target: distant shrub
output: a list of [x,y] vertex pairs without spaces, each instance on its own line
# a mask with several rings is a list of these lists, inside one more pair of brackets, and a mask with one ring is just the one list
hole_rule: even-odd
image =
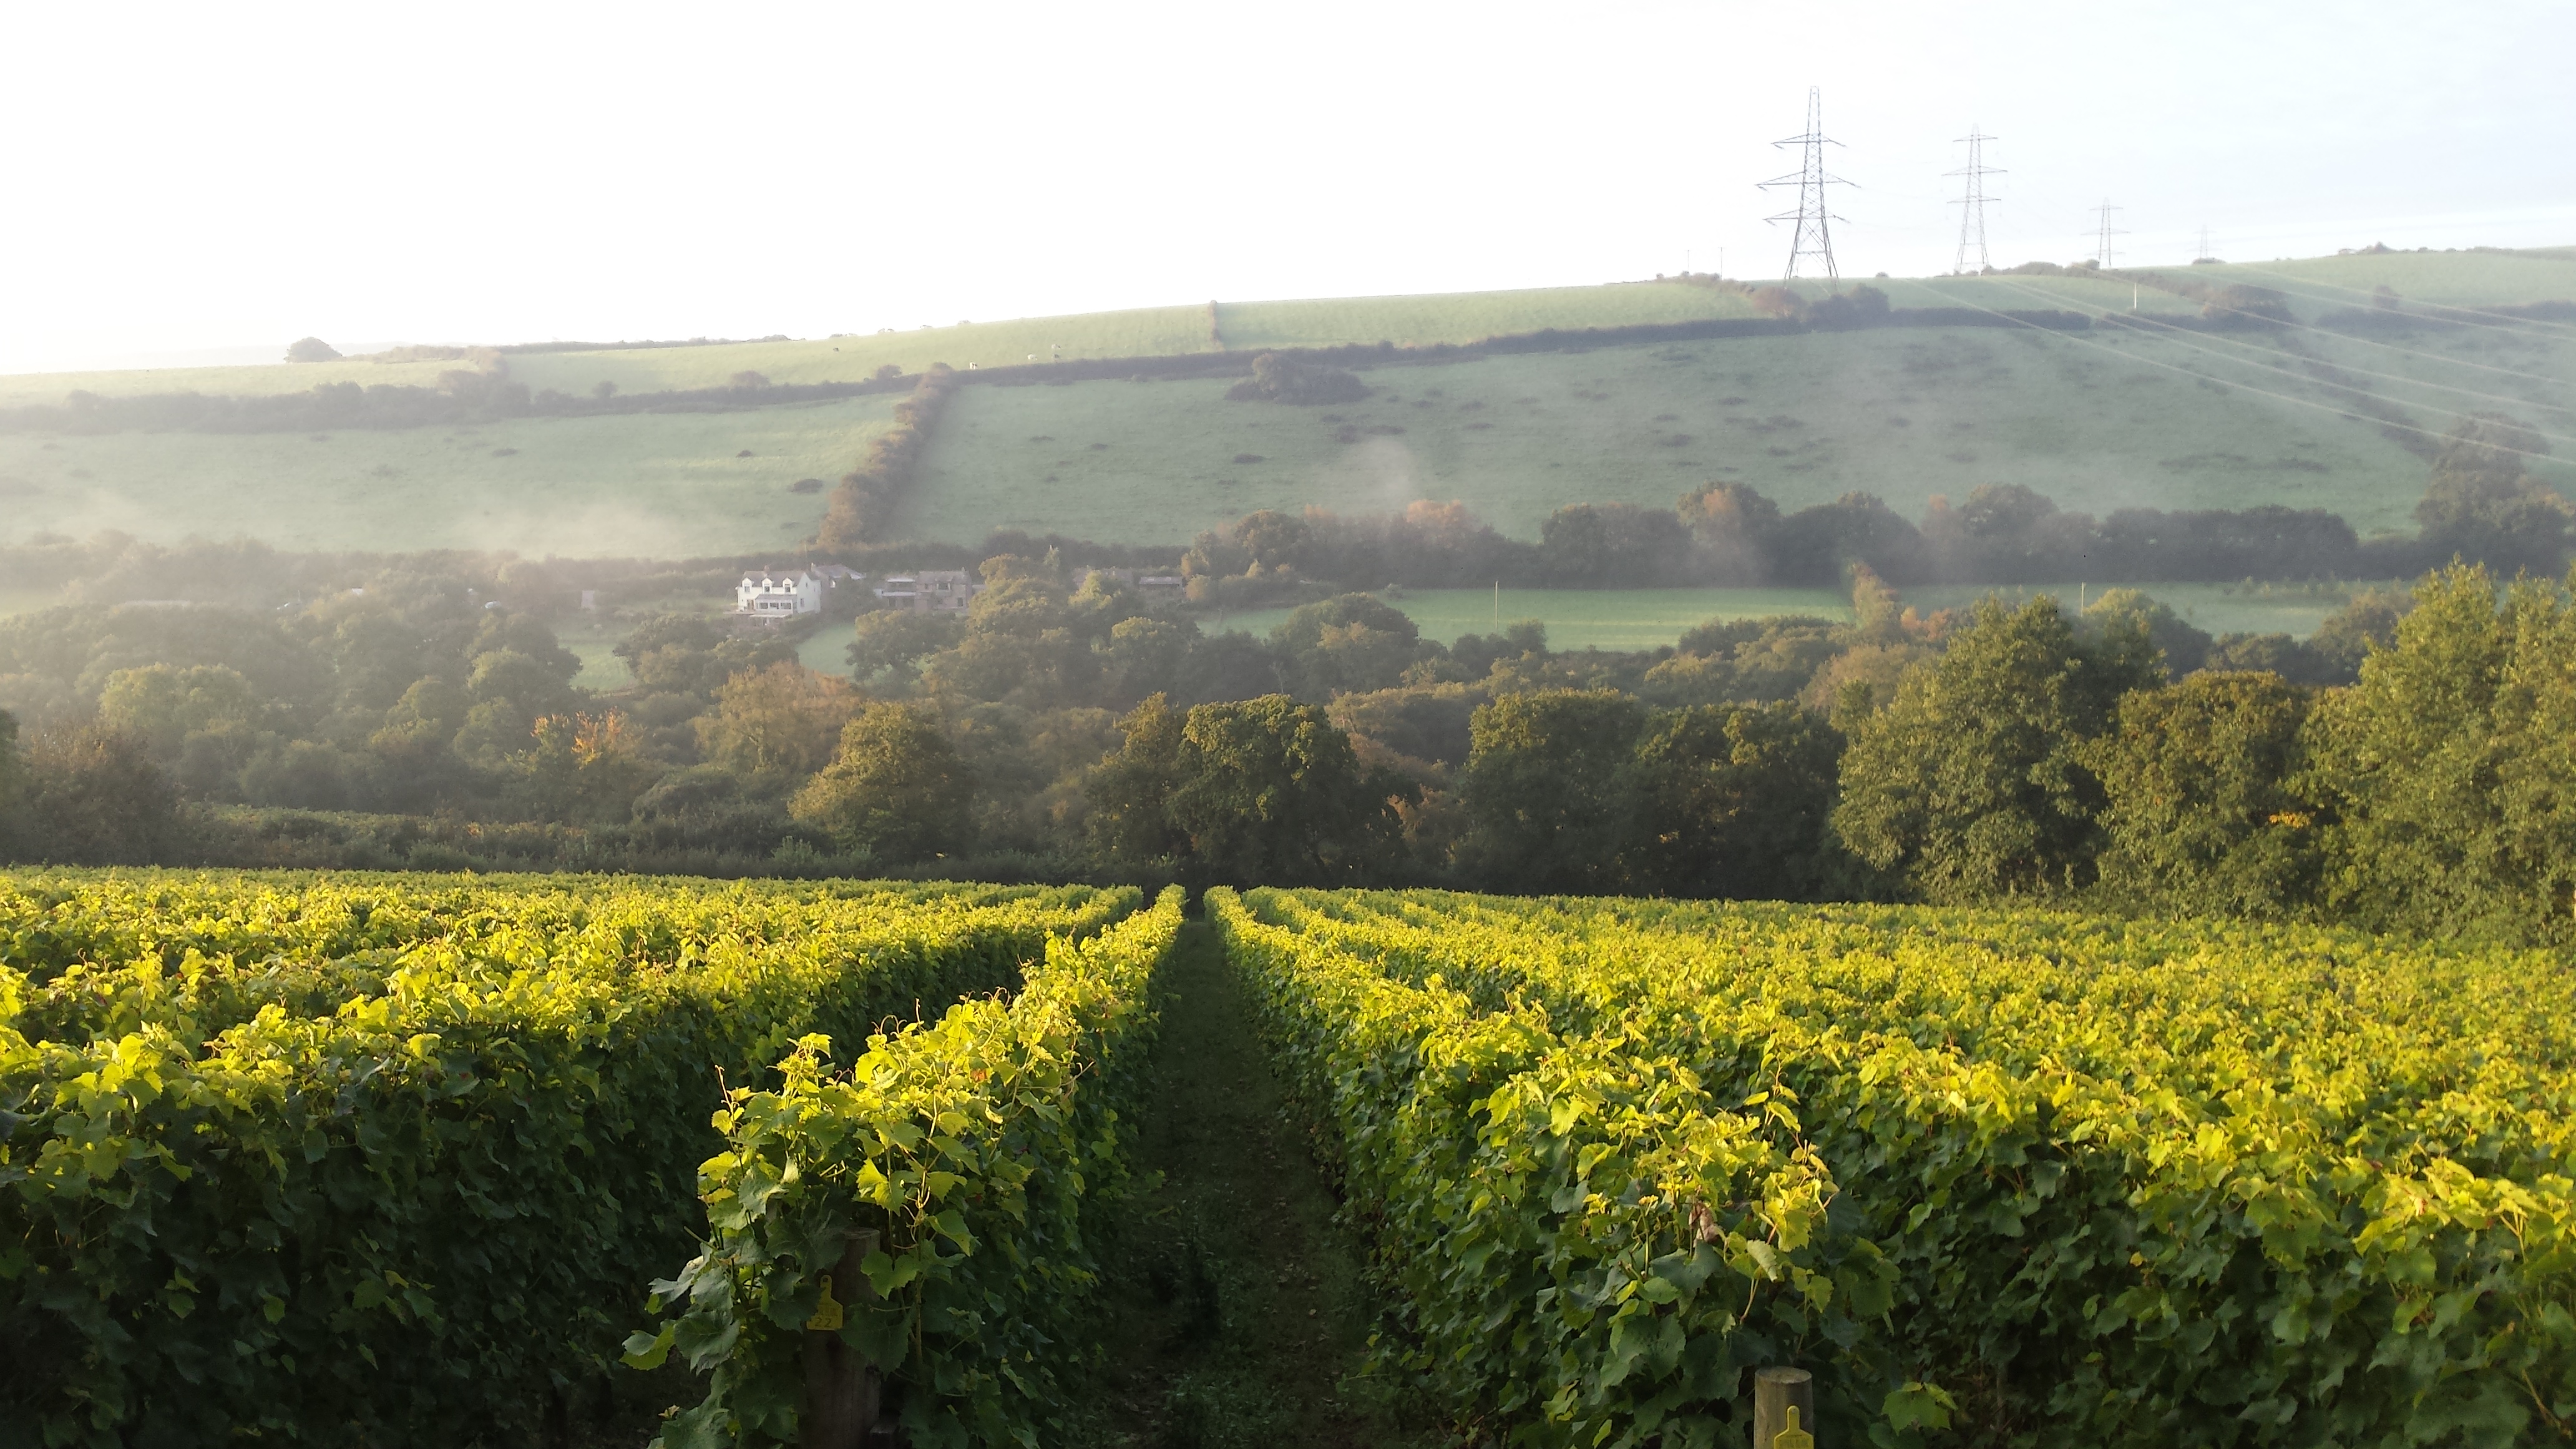
[[311,363],[341,360],[342,354],[325,342],[316,337],[307,336],[291,344],[284,359],[291,363]]
[[1252,377],[1228,390],[1226,397],[1235,401],[1265,401],[1297,405],[1324,405],[1360,401],[1369,395],[1368,387],[1348,371],[1305,363],[1274,353],[1264,353],[1254,359]]
[[732,387],[740,389],[758,389],[770,386],[770,380],[762,373],[751,370],[742,370],[731,375],[729,383]]

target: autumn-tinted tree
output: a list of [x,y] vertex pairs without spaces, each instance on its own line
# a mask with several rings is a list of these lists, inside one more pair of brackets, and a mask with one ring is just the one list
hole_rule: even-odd
[[971,841],[973,780],[933,714],[919,707],[874,702],[844,727],[834,760],[797,792],[791,807],[795,818],[824,830],[846,850],[883,862],[905,862],[958,851]]
[[2131,622],[2113,622],[2096,642],[2079,640],[2052,597],[2041,595],[2014,612],[1987,598],[1941,658],[1911,668],[1888,707],[1852,721],[1853,737],[1841,765],[1842,799],[1832,819],[1840,839],[1871,867],[1895,874],[1926,899],[1954,902],[2063,891],[2088,885],[2098,844],[2102,788],[2085,760],[2085,743],[2107,730],[2120,695],[2160,679],[2153,647]]
[[791,661],[782,661],[736,675],[717,692],[715,708],[695,721],[705,759],[746,774],[779,778],[801,777],[820,769],[831,757],[843,729],[865,701],[848,680],[828,676]]
[[2114,901],[2173,914],[2278,917],[2301,910],[2314,895],[2319,861],[2317,810],[2290,785],[2301,764],[2299,739],[2309,697],[2273,673],[2203,672],[2165,689],[2134,691],[2122,699],[2113,732],[2096,742],[2090,758],[2107,800],[2099,886]]

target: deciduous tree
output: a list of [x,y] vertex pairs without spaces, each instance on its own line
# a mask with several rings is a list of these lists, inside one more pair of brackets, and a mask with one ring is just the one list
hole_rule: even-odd
[[1832,821],[1841,840],[1870,866],[1899,875],[1916,893],[1941,902],[2068,891],[2089,884],[2100,835],[2101,786],[2085,759],[2084,743],[2107,730],[2120,695],[2161,679],[2152,646],[2132,622],[2115,622],[2096,642],[2079,641],[2054,598],[2043,595],[2010,612],[1992,598],[1979,602],[1973,623],[1955,637],[1944,656],[1909,669],[1888,707],[1853,720],[1854,737],[1841,765],[1842,798]]
[[901,862],[957,852],[971,842],[973,780],[933,715],[923,707],[873,702],[846,725],[835,758],[797,793],[790,807],[795,818],[827,831],[842,848],[878,861]]

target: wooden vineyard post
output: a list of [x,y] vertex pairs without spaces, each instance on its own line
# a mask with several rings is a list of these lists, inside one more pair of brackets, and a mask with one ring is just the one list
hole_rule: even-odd
[[860,1265],[876,1249],[879,1236],[876,1230],[855,1230],[849,1235],[843,1256],[824,1279],[822,1296],[803,1336],[804,1401],[799,1419],[802,1449],[867,1449],[878,1417],[880,1390],[879,1372],[841,1339],[839,1332],[846,1314],[846,1305],[870,1300],[874,1293]]
[[1786,1367],[1761,1368],[1756,1374],[1753,1449],[1816,1449],[1813,1378],[1809,1371]]

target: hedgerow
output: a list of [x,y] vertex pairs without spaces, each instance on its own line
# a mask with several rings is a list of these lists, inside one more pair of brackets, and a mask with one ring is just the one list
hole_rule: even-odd
[[0,1439],[91,1445],[216,1442],[245,1434],[331,1442],[448,1443],[541,1413],[562,1390],[607,1372],[642,1284],[684,1247],[693,1165],[715,1142],[704,1114],[811,1031],[862,1034],[879,1021],[1012,984],[1052,937],[1093,932],[1135,908],[1135,891],[845,890],[659,883],[63,875],[6,877],[0,893],[0,1319]]

